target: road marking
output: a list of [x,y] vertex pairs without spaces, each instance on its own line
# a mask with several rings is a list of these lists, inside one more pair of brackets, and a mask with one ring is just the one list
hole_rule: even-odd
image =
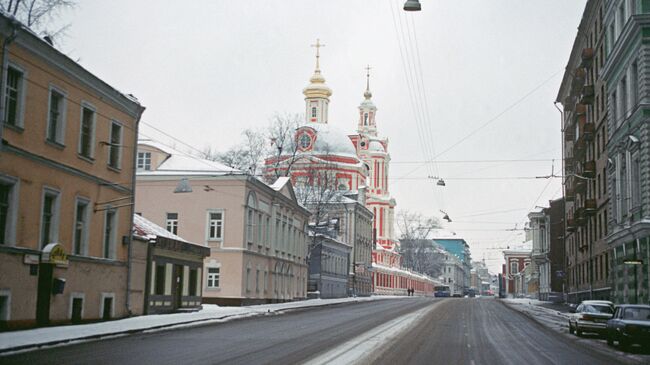
[[344,343],[329,351],[305,363],[305,365],[338,364],[350,364],[359,362],[373,354],[373,350],[393,341],[430,311],[434,309],[439,302],[436,302],[429,306],[403,316],[396,318],[365,333],[349,341]]

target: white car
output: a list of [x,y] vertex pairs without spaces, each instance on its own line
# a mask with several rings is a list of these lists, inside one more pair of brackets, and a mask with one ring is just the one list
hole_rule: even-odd
[[585,332],[605,334],[607,321],[613,316],[614,311],[614,307],[613,303],[609,301],[589,300],[580,303],[575,310],[570,310],[569,327],[569,333],[580,336]]

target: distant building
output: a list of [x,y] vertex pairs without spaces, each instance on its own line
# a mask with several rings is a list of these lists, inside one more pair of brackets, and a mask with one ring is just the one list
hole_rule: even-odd
[[201,308],[203,259],[210,255],[210,249],[205,246],[189,242],[146,219],[136,214],[134,217],[133,238],[147,243],[146,255],[141,255],[147,258],[146,270],[133,273],[138,277],[145,280],[144,309],[145,314],[167,313],[181,310],[196,310]]
[[138,167],[136,193],[136,211],[146,218],[191,242],[198,243],[210,248],[210,256],[205,259],[203,270],[203,302],[224,305],[241,305],[298,300],[306,298],[307,280],[307,244],[306,229],[309,213],[296,199],[291,183],[288,178],[280,178],[270,186],[256,178],[216,162],[200,159],[183,153],[153,141],[140,141],[138,148]]
[[[323,226],[310,226],[310,237],[315,243],[310,257],[309,264],[308,295],[318,298],[339,298],[348,296],[348,285],[349,263],[352,250],[351,246],[337,239],[338,233],[338,227],[326,224]],[[338,225],[338,221],[333,225]]]
[[443,281],[443,285],[450,286],[450,295],[463,295],[465,290],[469,286],[464,283],[469,280],[469,272],[465,271],[465,266],[461,260],[457,256],[445,251],[444,254],[442,274],[441,277]]
[[135,147],[138,123],[145,108],[132,96],[122,93],[93,74],[14,19],[0,14],[0,36],[3,40],[3,70],[0,98],[2,103],[0,127],[0,327],[17,327],[118,318],[142,313],[144,279],[131,274],[145,267],[131,261],[132,246],[131,235],[133,210]]
[[524,286],[524,282],[521,274],[531,261],[531,250],[525,249],[511,249],[503,251],[505,263],[502,270],[502,276],[504,283],[504,294],[507,296],[512,297],[523,291]]
[[460,269],[458,279],[459,277],[460,282],[456,283],[464,291],[470,288],[471,256],[468,243],[462,238],[457,236],[452,232],[448,232],[441,230],[433,231],[433,241],[445,250],[459,259],[462,269]]

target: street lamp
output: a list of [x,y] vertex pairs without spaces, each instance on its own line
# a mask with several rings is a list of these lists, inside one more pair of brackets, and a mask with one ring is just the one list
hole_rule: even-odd
[[421,5],[419,2],[419,0],[407,0],[404,5],[404,8],[402,8],[406,11],[421,11]]

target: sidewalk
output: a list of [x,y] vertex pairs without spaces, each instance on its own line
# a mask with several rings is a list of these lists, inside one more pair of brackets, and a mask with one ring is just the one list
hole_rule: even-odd
[[195,326],[204,324],[224,322],[242,318],[265,315],[276,315],[289,311],[322,306],[389,299],[408,298],[401,296],[373,296],[367,297],[329,299],[315,299],[302,301],[241,307],[222,307],[215,305],[203,305],[203,309],[197,312],[139,316],[111,321],[77,325],[66,325],[0,333],[0,356],[11,352],[33,350],[43,347],[47,347],[97,339],[143,332],[150,332]]

